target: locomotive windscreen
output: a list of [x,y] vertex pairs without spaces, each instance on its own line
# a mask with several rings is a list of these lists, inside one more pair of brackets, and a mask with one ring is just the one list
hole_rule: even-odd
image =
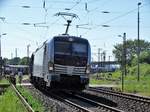
[[86,44],[78,43],[73,43],[72,46],[72,55],[75,56],[87,56],[87,45]]
[[55,54],[59,54],[70,55],[71,53],[71,43],[67,42],[57,41],[55,43]]
[[84,42],[68,41],[62,41],[58,40],[53,43],[55,43],[54,46],[54,60],[56,64],[66,65],[77,66],[86,66],[88,55],[88,43]]
[[79,56],[87,56],[87,45],[86,44],[78,43],[74,43],[64,42],[59,41],[55,42],[55,54],[62,54],[66,55]]

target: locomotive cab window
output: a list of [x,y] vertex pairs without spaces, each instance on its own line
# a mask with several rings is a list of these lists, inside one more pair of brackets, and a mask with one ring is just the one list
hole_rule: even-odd
[[70,55],[71,53],[71,44],[68,42],[64,42],[60,41],[62,42],[58,41],[55,41],[55,54],[59,54]]
[[72,55],[79,56],[87,56],[87,45],[86,44],[78,43],[73,43],[72,46]]

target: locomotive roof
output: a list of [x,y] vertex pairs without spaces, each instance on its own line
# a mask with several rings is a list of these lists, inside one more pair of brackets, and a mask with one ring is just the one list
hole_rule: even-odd
[[72,41],[78,42],[89,43],[87,39],[75,36],[64,35],[60,35],[58,36],[54,36],[53,39],[45,40],[47,41],[43,42],[43,44],[39,47],[37,48],[33,54],[36,52],[47,43],[48,43],[52,40],[54,39],[55,40],[68,41],[69,41],[69,38],[72,38],[74,40]]
[[62,40],[66,41],[70,39],[68,38],[72,38],[74,41],[78,42],[76,41],[83,42],[88,42],[88,40],[87,39],[75,36],[63,35],[59,35],[61,36],[54,36],[54,40]]

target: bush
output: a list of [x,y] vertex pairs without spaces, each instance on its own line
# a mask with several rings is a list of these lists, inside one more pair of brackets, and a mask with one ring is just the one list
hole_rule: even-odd
[[140,62],[142,63],[146,63],[150,64],[150,52],[148,50],[147,52],[145,51],[141,53],[140,56]]
[[[146,63],[142,63],[141,65],[140,63],[140,74],[143,75],[150,75],[150,64]],[[128,70],[126,71],[129,71],[128,75],[136,75],[137,73],[137,64],[131,67],[127,67]]]

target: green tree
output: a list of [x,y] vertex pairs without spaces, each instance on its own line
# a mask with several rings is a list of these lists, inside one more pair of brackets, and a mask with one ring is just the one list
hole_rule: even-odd
[[3,65],[7,65],[9,63],[9,59],[7,58],[3,58],[2,63]]
[[24,57],[20,60],[19,64],[22,65],[28,65],[29,61],[28,63],[28,57]]
[[143,51],[140,55],[140,62],[142,63],[146,63],[150,64],[150,51]]
[[15,57],[15,58],[9,60],[9,64],[14,65],[18,65],[20,61],[20,58],[19,57]]
[[[131,65],[132,60],[136,57],[137,53],[137,40],[127,40],[126,43],[126,54],[127,64],[130,65]],[[122,51],[123,53],[123,44],[118,44],[114,46],[113,54],[114,54],[117,61],[121,62],[122,58],[122,53],[123,55]],[[140,40],[140,52],[147,51],[149,51],[150,49],[150,43],[144,40]]]

